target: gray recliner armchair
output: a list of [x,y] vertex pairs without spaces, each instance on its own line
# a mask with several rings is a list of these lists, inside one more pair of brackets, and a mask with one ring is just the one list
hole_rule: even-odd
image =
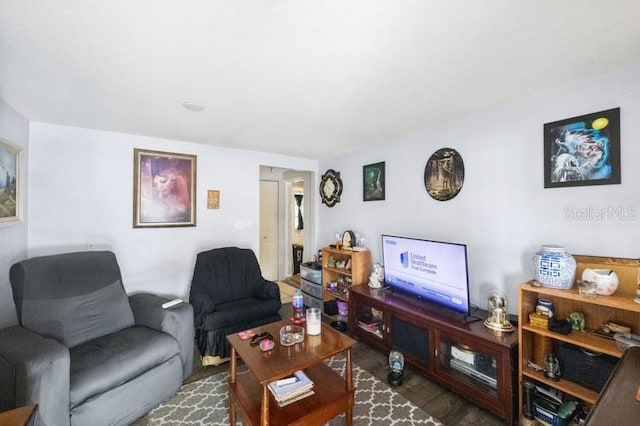
[[10,277],[19,325],[0,330],[0,411],[37,403],[39,420],[48,426],[69,425],[98,425],[129,424],[175,393],[193,369],[193,308],[185,302],[164,310],[161,305],[170,299],[150,294],[127,295],[123,287],[120,270],[113,252],[104,251],[71,253],[33,258],[16,263],[11,267]]

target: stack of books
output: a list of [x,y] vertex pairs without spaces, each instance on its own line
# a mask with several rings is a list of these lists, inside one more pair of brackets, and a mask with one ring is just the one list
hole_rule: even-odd
[[285,406],[314,394],[313,388],[314,384],[303,371],[297,371],[293,376],[270,383],[268,386],[274,398],[280,407],[284,407]]
[[369,331],[375,331],[379,330],[379,327],[382,321],[373,317],[372,315],[365,315],[361,317],[360,317],[358,321],[358,325],[362,328]]

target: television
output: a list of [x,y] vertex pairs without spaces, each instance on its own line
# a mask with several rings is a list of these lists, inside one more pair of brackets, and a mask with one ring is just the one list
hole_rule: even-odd
[[467,246],[463,244],[389,235],[382,235],[382,253],[384,269],[384,281],[386,286],[438,304],[468,316],[470,312],[467,256]]

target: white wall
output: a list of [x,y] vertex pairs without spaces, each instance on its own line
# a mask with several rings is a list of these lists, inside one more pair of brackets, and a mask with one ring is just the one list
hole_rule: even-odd
[[[37,123],[32,123],[30,146],[29,238],[29,257],[73,250],[112,249],[117,255],[126,289],[130,293],[146,291],[181,297],[188,297],[196,254],[210,248],[233,245],[259,250],[259,165],[264,164],[287,168],[317,170],[317,161],[138,136]],[[132,228],[133,184],[133,148],[140,148],[197,155],[197,226],[185,228]],[[208,189],[220,189],[220,210],[206,210],[206,194]]]
[[[2,225],[0,223],[0,328],[17,323],[15,310],[9,280],[9,269],[12,264],[27,257],[27,227],[26,223],[28,207],[27,201],[28,186],[26,180],[28,174],[22,173],[23,183],[22,188],[23,192],[22,203],[22,222]],[[28,162],[29,134],[29,123],[0,98],[0,138],[5,140],[23,149],[22,165],[24,170]]]
[[[319,213],[319,244],[333,243],[335,233],[350,229],[362,233],[372,251],[372,262],[381,262],[380,233],[386,233],[468,243],[471,302],[485,308],[489,290],[498,289],[507,293],[510,312],[516,312],[518,285],[533,277],[531,258],[543,243],[563,244],[570,253],[638,258],[640,253],[640,168],[636,165],[640,154],[640,67],[634,67],[515,103],[499,106],[462,119],[419,131],[367,150],[320,162],[319,177],[329,168],[340,171],[344,186],[341,202],[331,209],[322,204]],[[614,107],[621,107],[621,152],[622,185],[615,185],[545,189],[543,183],[543,124]],[[451,201],[441,202],[431,199],[426,192],[423,181],[424,168],[431,153],[442,147],[452,147],[462,155],[465,166],[465,181],[461,192]],[[362,202],[362,165],[386,161],[386,201]],[[631,215],[625,220],[619,217],[572,219],[566,210],[576,208],[584,212],[610,208],[624,208]]]

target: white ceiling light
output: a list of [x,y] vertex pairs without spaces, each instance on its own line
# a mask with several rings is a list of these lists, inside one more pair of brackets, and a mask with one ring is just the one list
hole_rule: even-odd
[[198,112],[203,110],[204,108],[204,106],[200,104],[193,102],[183,102],[182,104],[187,110]]

